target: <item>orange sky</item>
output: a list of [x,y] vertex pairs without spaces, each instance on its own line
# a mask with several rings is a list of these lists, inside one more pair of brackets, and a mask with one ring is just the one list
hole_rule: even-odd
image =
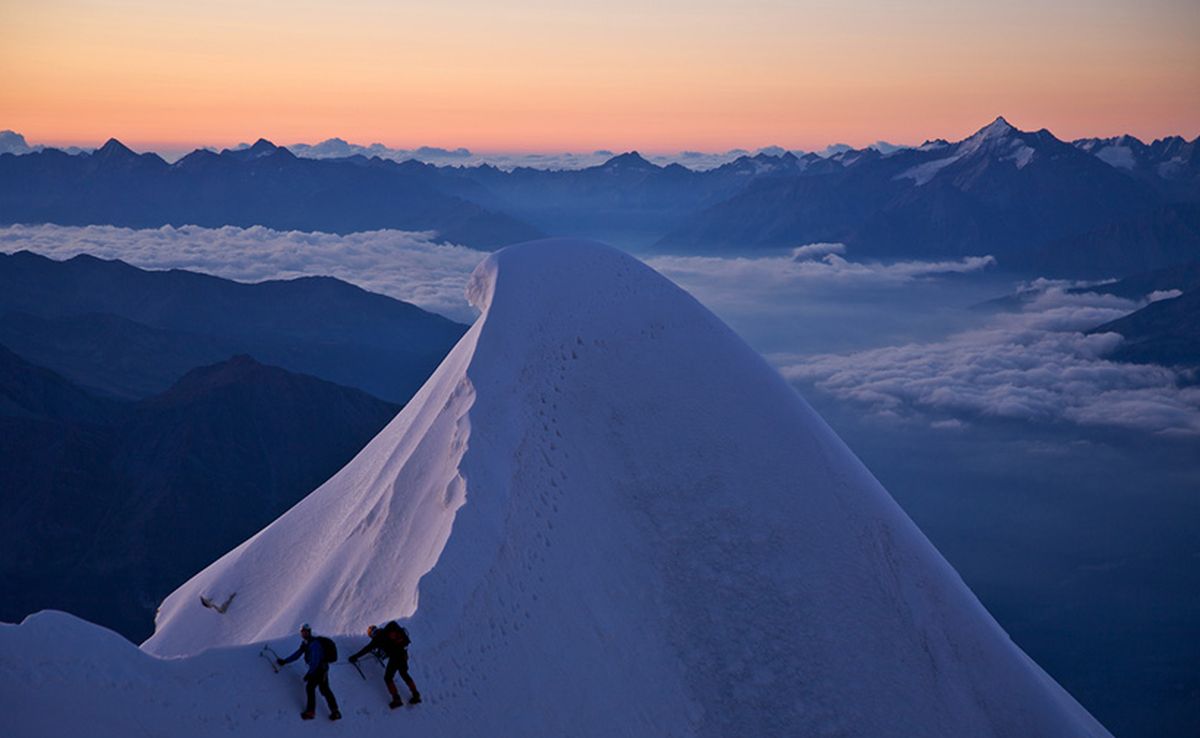
[[1167,134],[1200,135],[1200,1],[1184,0],[1057,2],[1052,10],[1030,0],[984,3],[929,0],[920,3],[811,1],[613,0],[588,4],[546,0],[403,2],[372,0],[265,2],[139,0],[0,2],[0,126],[21,132],[33,143],[94,145],[113,135],[137,148],[187,148],[197,145],[228,145],[265,136],[281,144],[335,137],[399,147],[430,145],[500,151],[725,149],[769,145],[813,150],[839,140],[859,146],[880,139],[911,144],[932,137],[960,138],[1001,114],[1021,128],[1047,127],[1062,138],[1130,132],[1147,140]]

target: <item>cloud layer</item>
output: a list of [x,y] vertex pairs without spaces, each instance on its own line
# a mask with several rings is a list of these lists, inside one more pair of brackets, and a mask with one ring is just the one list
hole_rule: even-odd
[[332,276],[411,303],[461,321],[473,320],[475,313],[463,297],[467,276],[486,254],[468,248],[431,242],[432,234],[386,230],[345,235],[277,231],[262,227],[226,227],[213,229],[194,226],[133,229],[104,226],[72,227],[42,225],[0,227],[0,251],[9,253],[25,249],[60,260],[84,253],[107,259],[119,259],[145,269],[177,268],[204,272],[231,279],[248,282],[313,275]]
[[846,247],[839,243],[819,243],[797,247],[788,255],[752,258],[746,257],[730,258],[702,256],[663,256],[646,259],[648,264],[694,293],[707,304],[742,303],[763,298],[773,293],[789,293],[820,288],[843,289],[850,287],[895,286],[943,274],[977,272],[993,266],[996,260],[990,256],[969,257],[954,261],[857,262],[845,259]]
[[[1109,295],[1069,292],[1070,285],[1042,280],[1033,284],[1019,312],[996,314],[980,328],[958,332],[940,340],[883,347],[846,354],[776,354],[770,358],[788,376],[885,415],[921,418],[948,430],[979,418],[1001,418],[1133,429],[1163,433],[1200,434],[1200,387],[1186,385],[1187,378],[1170,368],[1113,362],[1106,358],[1123,338],[1115,334],[1085,335],[1087,329],[1127,314],[1143,304]],[[150,269],[184,268],[249,282],[326,274],[467,322],[476,316],[463,297],[467,278],[484,253],[463,247],[433,243],[429,234],[384,230],[347,235],[275,231],[261,227],[127,229],[107,226],[73,227],[44,225],[0,227],[0,252],[26,249],[61,260],[84,252]],[[885,305],[904,287],[917,288],[941,274],[978,272],[994,263],[989,256],[941,262],[860,263],[848,260],[841,244],[818,244],[798,248],[791,254],[761,258],[655,257],[647,262],[723,315],[765,316],[767,311],[800,317],[797,296],[823,304],[841,304],[854,295]],[[842,328],[861,316],[840,317]]]
[[[574,170],[602,164],[618,153],[607,149],[588,152],[474,152],[464,148],[448,149],[424,146],[413,149],[392,148],[379,143],[368,145],[353,144],[339,138],[332,138],[315,144],[295,143],[286,146],[297,156],[312,158],[332,158],[359,155],[402,161],[413,159],[441,166],[472,166],[488,164],[504,169],[524,168]],[[782,147],[770,146],[752,152],[745,149],[733,149],[722,152],[683,151],[671,153],[644,153],[646,159],[661,166],[677,163],[694,170],[704,170],[717,167],[743,156],[761,152],[778,155],[786,151]]]
[[1071,294],[1064,283],[1042,283],[1041,292],[1018,312],[995,316],[984,328],[957,333],[941,341],[894,346],[846,354],[828,354],[809,357],[783,356],[775,357],[786,377],[811,383],[841,399],[857,402],[884,416],[926,417],[935,427],[956,428],[963,418],[997,418],[1044,422],[1066,421],[1084,426],[1102,426],[1181,435],[1200,435],[1200,387],[1186,385],[1187,378],[1171,368],[1115,362],[1104,358],[1124,340],[1116,333],[1086,335],[1085,330],[1135,311],[1142,303],[1094,293]]
[[[107,259],[119,259],[145,269],[177,268],[200,271],[235,280],[251,282],[311,275],[332,276],[466,322],[476,315],[463,296],[468,275],[485,254],[465,247],[433,243],[432,234],[385,230],[342,235],[227,226],[215,229],[193,226],[134,229],[106,226],[75,227],[41,225],[0,227],[0,251],[9,252],[25,249],[61,260],[83,253]],[[648,259],[649,264],[696,293],[704,301],[739,295],[751,297],[774,290],[788,290],[800,285],[828,285],[900,283],[936,273],[974,271],[991,265],[991,257],[977,257],[951,262],[902,262],[890,265],[851,262],[834,252],[845,252],[841,244],[820,244],[796,249],[798,255],[824,257],[800,260],[786,256],[761,258],[667,257]]]

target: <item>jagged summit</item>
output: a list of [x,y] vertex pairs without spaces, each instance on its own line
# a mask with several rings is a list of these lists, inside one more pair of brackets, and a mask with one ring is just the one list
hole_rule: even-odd
[[[172,657],[288,636],[304,620],[326,634],[360,633],[365,623],[404,618],[421,647],[414,657],[438,695],[411,725],[412,735],[893,735],[1104,736],[1103,729],[1015,646],[864,467],[778,373],[692,297],[629,255],[596,243],[556,240],[509,247],[488,257],[473,273],[467,293],[482,315],[411,402],[351,463],[282,517],[188,581],[163,602],[148,652]],[[200,595],[222,602],[236,591],[236,605],[220,616],[198,604]]]
[[101,147],[92,152],[91,157],[99,159],[108,159],[133,158],[138,155],[115,138],[109,138]]
[[792,152],[780,149],[780,153],[761,151],[753,155],[743,154],[733,161],[725,163],[719,167],[718,171],[734,172],[748,176],[791,174],[797,174],[803,171],[808,164],[807,158],[815,156],[806,154],[804,159],[798,157]]
[[237,148],[222,150],[221,156],[232,158],[243,161],[249,161],[279,154],[291,155],[287,149],[276,145],[267,139],[259,138],[255,143],[249,146],[243,145]]
[[601,167],[608,170],[651,170],[660,168],[646,159],[638,151],[630,151],[612,157],[602,164]]
[[1019,129],[1013,126],[1002,116],[998,116],[995,120],[982,128],[974,134],[971,138],[977,137],[986,139],[999,138],[1015,133],[1020,133]]

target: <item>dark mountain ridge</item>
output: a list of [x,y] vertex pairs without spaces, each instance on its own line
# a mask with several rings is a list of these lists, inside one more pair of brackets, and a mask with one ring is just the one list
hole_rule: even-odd
[[415,392],[465,330],[464,326],[411,305],[325,276],[247,284],[182,270],[146,271],[124,263],[82,255],[60,262],[28,252],[0,256],[0,334],[15,350],[71,378],[74,382],[122,397],[135,398],[162,391],[189,368],[240,353],[252,353],[264,361],[366,391],[390,401],[404,402]]
[[[1126,339],[1112,354],[1112,358],[1123,361],[1200,369],[1200,260],[1129,277],[1116,282],[1085,288],[1132,299],[1140,299],[1157,292],[1159,299],[1130,314],[1092,329],[1089,333],[1116,332]],[[1193,371],[1192,381],[1200,380]]]
[[398,412],[399,407],[353,389],[263,365],[246,356],[193,370],[162,394],[135,403],[97,399],[54,372],[33,365],[0,346],[0,502],[6,512],[0,524],[0,584],[7,594],[0,606],[0,620],[14,623],[32,611],[47,608],[66,609],[115,629],[136,641],[149,634],[158,600],[206,562],[270,522],[339,469]]

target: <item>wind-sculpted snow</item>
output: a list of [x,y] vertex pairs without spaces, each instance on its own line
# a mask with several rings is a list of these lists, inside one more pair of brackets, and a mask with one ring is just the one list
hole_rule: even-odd
[[[403,714],[381,715],[382,689],[368,690],[350,669],[334,670],[346,718],[336,729],[363,735],[401,732],[413,736],[1103,736],[1108,734],[1012,642],[864,467],[782,377],[694,299],[636,259],[598,244],[549,240],[491,254],[473,273],[467,292],[482,315],[411,404],[346,468],[277,521],[187,582],[163,603],[155,634],[142,648],[197,676],[193,691],[224,703],[188,702],[179,709],[227,716],[222,731],[279,731],[274,715],[297,704],[299,693],[268,691],[276,676],[253,656],[260,641],[288,637],[305,620],[329,634],[360,633],[367,623],[401,617],[414,636],[413,671],[427,703]],[[160,690],[112,690],[133,712],[142,700],[167,700]],[[252,707],[221,689],[234,680],[262,699]],[[69,701],[89,676],[64,676],[55,691]],[[225,615],[202,606],[200,596],[221,601],[238,592]],[[19,722],[69,720],[30,712],[12,705]],[[127,657],[132,669],[162,669],[157,660]]]

